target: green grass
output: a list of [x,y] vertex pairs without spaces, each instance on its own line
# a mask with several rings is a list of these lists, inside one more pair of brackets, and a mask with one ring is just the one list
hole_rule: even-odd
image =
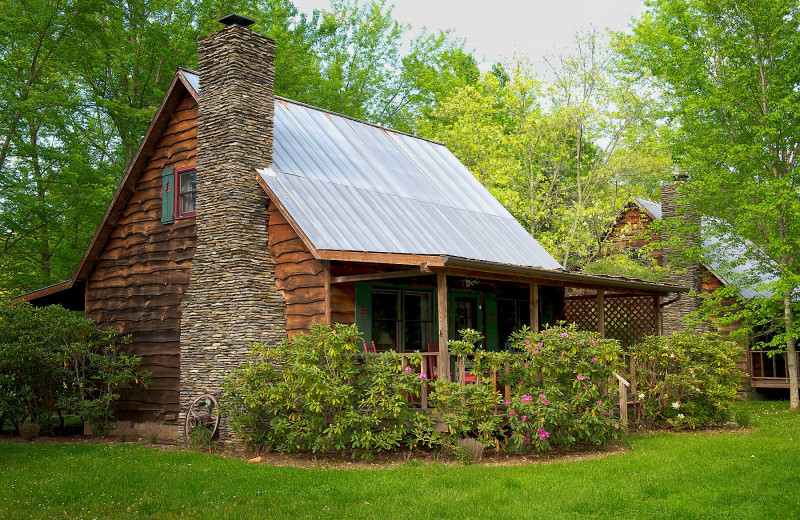
[[166,452],[130,445],[104,446],[0,443],[0,518],[115,518],[204,518],[208,519],[247,518],[460,518],[659,518],[790,518],[800,516],[800,414],[788,414],[786,402],[737,403],[737,408],[751,411],[756,429],[749,433],[632,435],[628,453],[587,461],[511,467],[408,466],[397,469],[357,470],[279,468],[187,452]]

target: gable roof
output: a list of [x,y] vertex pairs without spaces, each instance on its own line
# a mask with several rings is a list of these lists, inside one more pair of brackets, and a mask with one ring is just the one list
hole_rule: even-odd
[[291,216],[315,249],[322,250],[449,256],[481,261],[558,270],[561,266],[442,144],[390,130],[287,100],[278,98],[275,105],[273,162],[270,168],[259,171],[263,185]]
[[[725,233],[721,238],[709,232],[703,233],[704,229],[709,230],[714,223],[709,219],[704,218],[701,223],[701,235],[703,250],[716,252],[705,258],[704,264],[724,285],[735,284],[739,287],[741,295],[746,298],[770,297],[774,293],[758,286],[775,281],[775,277],[770,271],[774,264],[767,258],[757,258],[747,252],[755,250],[755,246],[747,239],[738,238],[733,234]],[[633,197],[633,201],[653,219],[662,220],[662,207],[660,203],[637,197]]]

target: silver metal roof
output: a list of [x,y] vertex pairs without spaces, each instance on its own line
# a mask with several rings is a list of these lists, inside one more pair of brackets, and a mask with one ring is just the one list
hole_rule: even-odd
[[[774,294],[766,289],[762,286],[778,280],[773,271],[776,265],[763,254],[753,253],[758,250],[749,240],[738,237],[727,231],[716,229],[711,233],[712,227],[717,228],[724,226],[722,222],[704,218],[701,223],[702,246],[706,253],[704,262],[708,268],[726,284],[733,284],[739,287],[742,296],[747,298],[768,297]],[[635,202],[658,220],[662,219],[662,207],[660,203],[634,196]]]
[[259,174],[317,250],[444,255],[514,265],[560,269],[560,265],[469,172],[444,145],[376,126],[278,97],[275,107],[273,165]]

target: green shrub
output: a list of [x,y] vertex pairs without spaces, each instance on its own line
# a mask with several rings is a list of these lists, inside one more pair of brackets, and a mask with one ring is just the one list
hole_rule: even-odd
[[149,373],[138,369],[140,358],[125,355],[120,349],[129,340],[110,328],[103,329],[96,326],[79,313],[68,311],[59,306],[37,308],[26,303],[14,305],[0,304],[0,407],[0,414],[17,428],[27,417],[33,419],[51,434],[55,424],[62,423],[64,413],[77,415],[97,433],[107,433],[113,416],[110,405],[119,395],[119,391],[134,384],[148,385]]
[[512,335],[512,346],[522,354],[514,356],[508,381],[512,386],[512,396],[505,402],[510,449],[523,449],[548,450],[555,446],[568,447],[577,442],[602,444],[616,436],[619,430],[618,420],[614,418],[614,395],[609,385],[621,355],[621,347],[616,340],[600,339],[597,333],[582,331],[573,325],[552,327],[535,334],[527,329]]
[[188,438],[188,444],[191,449],[202,451],[208,451],[210,452],[213,446],[213,430],[206,425],[199,424],[189,431]]
[[[412,445],[418,442],[411,430],[420,427],[420,439],[433,439],[431,421],[419,418],[410,411],[407,395],[419,395],[421,375],[411,367],[403,367],[401,355],[395,353],[363,354],[359,346],[359,333],[355,326],[313,324],[309,334],[297,334],[273,348],[260,344],[253,344],[252,359],[243,368],[234,371],[223,383],[225,399],[221,409],[227,416],[233,430],[247,442],[256,446],[269,446],[281,452],[340,450],[364,455],[397,448],[403,444]],[[419,367],[421,357],[413,354],[407,357],[413,366]]]
[[728,415],[730,405],[736,397],[743,375],[738,368],[738,361],[742,355],[742,347],[732,342],[723,340],[714,332],[702,334],[686,332],[671,335],[649,337],[642,343],[631,347],[630,352],[636,373],[636,390],[634,412],[630,418],[637,427],[649,427],[659,424],[666,424],[678,429],[710,426],[724,421]]

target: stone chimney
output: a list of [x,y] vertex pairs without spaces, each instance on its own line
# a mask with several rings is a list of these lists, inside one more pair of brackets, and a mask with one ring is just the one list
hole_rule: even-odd
[[[698,244],[699,238],[697,234],[685,234],[680,237],[681,244],[665,245],[663,249],[664,265],[670,267],[671,272],[664,282],[687,287],[698,294],[702,289],[702,274],[701,267],[697,262],[684,260],[681,254],[682,250],[694,247]],[[667,232],[674,236],[676,223],[670,224],[670,220],[680,219],[686,221],[693,221],[697,224],[698,217],[683,199],[680,188],[686,183],[687,176],[683,175],[677,175],[673,183],[662,186],[662,216],[665,222]],[[683,292],[678,300],[664,307],[662,313],[662,331],[665,336],[677,331],[683,331],[687,329],[686,319],[689,314],[696,311],[700,308],[701,298]]]
[[[191,268],[189,285],[182,301],[180,370],[181,430],[187,409],[193,399],[202,394],[220,395],[221,383],[226,374],[246,361],[250,342],[258,341],[276,344],[286,337],[285,304],[274,279],[274,263],[268,252],[268,198],[257,182],[255,169],[272,164],[274,97],[274,41],[251,31],[248,27],[253,21],[236,14],[219,20],[229,26],[201,39],[199,43],[199,72],[200,84],[198,116],[196,225],[197,245]],[[219,437],[224,443],[231,440],[230,430],[223,418]]]

